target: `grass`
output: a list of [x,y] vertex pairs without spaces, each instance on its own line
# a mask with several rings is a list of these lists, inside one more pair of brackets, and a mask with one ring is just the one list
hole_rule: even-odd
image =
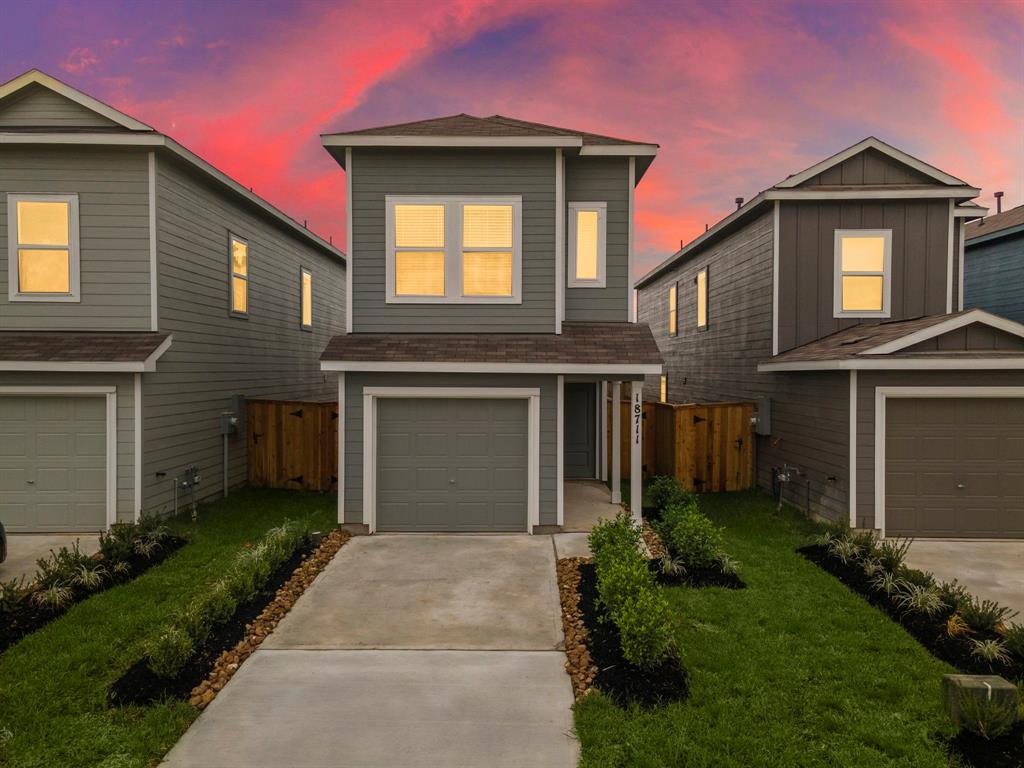
[[325,530],[335,525],[336,510],[333,496],[266,490],[244,489],[220,501],[201,507],[197,524],[186,515],[169,522],[174,532],[186,532],[191,541],[163,563],[130,582],[95,595],[0,655],[0,765],[15,768],[73,767],[108,768],[139,768],[156,764],[197,716],[196,710],[180,701],[113,711],[106,706],[106,688],[143,655],[145,642],[162,626],[167,617],[218,576],[242,546],[286,518],[310,517],[314,525]]
[[650,712],[620,710],[601,694],[586,699],[576,706],[575,720],[584,768],[686,766],[690,768],[769,765],[808,767],[943,766],[949,762],[935,735],[954,733],[941,711],[940,676],[954,670],[931,656],[896,624],[794,551],[816,527],[790,511],[777,512],[769,497],[752,493],[704,495],[701,508],[726,528],[725,549],[740,561],[740,574],[749,587],[745,590],[667,588],[678,621],[677,640],[691,677],[691,698]]

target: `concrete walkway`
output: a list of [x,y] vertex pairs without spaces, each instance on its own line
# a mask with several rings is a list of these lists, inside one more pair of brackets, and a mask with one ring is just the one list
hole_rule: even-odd
[[77,539],[79,547],[84,554],[91,555],[99,549],[98,535],[85,533],[59,534],[8,533],[7,538],[8,551],[6,560],[0,564],[0,582],[23,577],[27,580],[34,579],[37,569],[36,561],[49,555],[51,549],[56,550],[62,547],[72,548]]
[[572,735],[572,691],[566,671],[551,536],[380,535],[356,538],[344,547],[262,646],[239,671],[166,757],[165,766],[216,768],[321,768],[532,767],[569,768],[578,762],[578,745]]
[[978,598],[994,600],[1018,612],[1017,622],[1024,623],[1024,541],[999,541],[937,540],[917,539],[911,545],[907,558],[908,566],[931,572],[941,581],[951,581],[956,579]]

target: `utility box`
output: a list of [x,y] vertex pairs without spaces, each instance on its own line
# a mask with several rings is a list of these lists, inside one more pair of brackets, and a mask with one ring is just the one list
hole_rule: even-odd
[[758,435],[767,436],[772,434],[772,417],[771,398],[764,396],[755,399],[754,433]]
[[224,412],[221,414],[220,425],[220,431],[221,435],[232,435],[237,433],[239,426],[240,418],[236,413],[228,412]]
[[180,476],[180,484],[183,489],[191,488],[197,485],[201,482],[201,477],[199,469],[196,465],[188,465]]

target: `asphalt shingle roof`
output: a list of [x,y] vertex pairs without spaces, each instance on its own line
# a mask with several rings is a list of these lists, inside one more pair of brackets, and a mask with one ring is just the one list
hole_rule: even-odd
[[155,332],[109,332],[105,333],[56,331],[41,332],[29,331],[0,331],[0,360],[8,362],[144,362],[171,334]]
[[969,240],[998,232],[1007,229],[1024,225],[1024,204],[1008,210],[985,218],[979,221],[968,223],[965,227],[965,238]]

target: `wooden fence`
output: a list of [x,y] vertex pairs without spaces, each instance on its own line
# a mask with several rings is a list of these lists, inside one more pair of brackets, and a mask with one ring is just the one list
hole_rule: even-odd
[[285,401],[277,400],[247,400],[248,481],[251,485],[319,491],[337,490],[338,405],[334,402]]
[[[733,491],[751,488],[754,482],[754,441],[752,424],[753,404],[748,402],[733,402],[694,404],[679,404],[644,402],[644,440],[642,461],[645,479],[660,475],[674,476],[689,490],[701,492]],[[629,430],[623,427],[619,446],[622,480],[630,477]],[[620,404],[623,425],[628,424],[630,402],[623,400]],[[607,445],[611,446],[610,400]]]

